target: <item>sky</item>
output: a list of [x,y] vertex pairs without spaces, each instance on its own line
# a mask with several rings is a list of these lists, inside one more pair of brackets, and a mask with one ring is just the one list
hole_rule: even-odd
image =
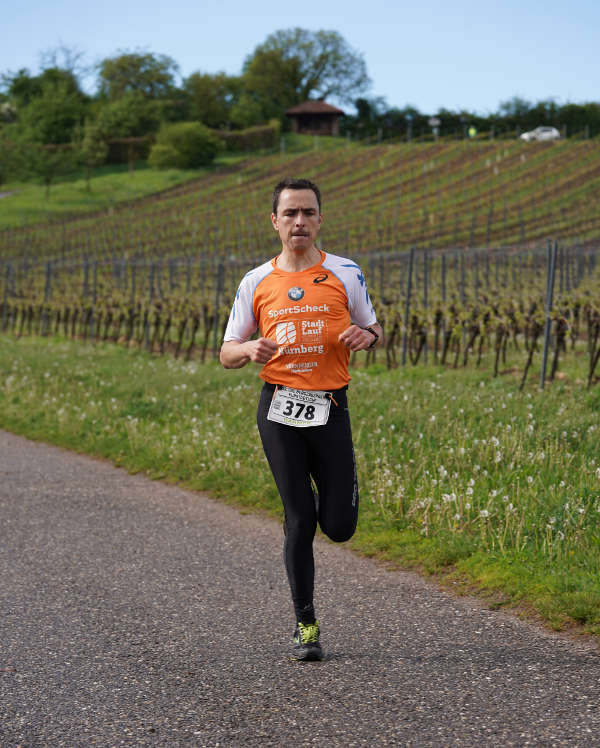
[[[498,110],[499,104],[516,96],[535,102],[552,98],[560,104],[600,101],[600,86],[598,82],[598,49],[600,41],[600,0],[424,0],[359,0],[309,0],[287,4],[273,0],[105,0],[93,3],[79,0],[3,0],[0,39],[0,74],[25,68],[38,73],[41,53],[64,46],[83,52],[89,66],[121,51],[140,50],[169,55],[179,64],[182,77],[197,72],[240,74],[245,58],[274,31],[296,27],[339,31],[351,48],[363,55],[372,84],[367,96],[384,97],[389,107],[413,106],[427,114],[441,108],[487,114]],[[93,74],[86,80],[85,89],[91,93],[96,86]]]

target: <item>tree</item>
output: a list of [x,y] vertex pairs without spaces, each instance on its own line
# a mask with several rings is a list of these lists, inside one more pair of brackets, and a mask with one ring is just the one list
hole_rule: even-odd
[[60,81],[57,85],[47,84],[43,87],[41,95],[32,99],[29,104],[18,111],[18,126],[22,139],[32,142],[48,144],[65,144],[71,142],[75,127],[81,123],[87,110],[87,105],[83,97]]
[[235,119],[243,121],[244,127],[276,117],[283,119],[285,110],[298,103],[305,100],[300,92],[302,84],[301,60],[297,57],[286,57],[285,51],[280,49],[258,49],[245,66],[243,77],[244,96],[235,114]]
[[50,48],[41,52],[39,56],[40,64],[40,68],[44,70],[52,68],[61,70],[69,73],[79,82],[93,71],[93,67],[85,63],[85,53],[74,46],[69,46],[61,42],[58,46]]
[[24,146],[19,142],[0,136],[0,185],[13,179],[18,179],[26,175],[26,168],[24,162]]
[[316,32],[297,28],[275,31],[245,60],[243,71],[244,92],[259,106],[263,121],[273,116],[282,118],[285,109],[311,98],[333,98],[341,102],[351,102],[369,87],[370,83],[362,56],[351,48],[338,32],[321,30]]
[[231,112],[234,102],[239,98],[241,87],[240,77],[229,76],[223,72],[212,74],[203,74],[199,72],[195,72],[184,81],[184,91],[188,99],[188,115],[191,120],[199,121],[211,128],[225,128],[231,121]]
[[78,97],[84,101],[88,99],[81,91],[77,76],[71,71],[56,67],[45,68],[39,75],[32,76],[27,68],[23,68],[15,73],[8,72],[1,75],[2,85],[6,92],[7,98],[19,109],[28,105],[34,100],[43,95],[45,91],[60,89],[67,94]]
[[119,138],[139,137],[156,132],[160,124],[160,118],[156,102],[150,101],[140,92],[132,92],[124,95],[120,98],[106,103],[100,108],[96,122],[98,129],[106,141]]
[[36,76],[31,76],[28,70],[22,69],[15,73],[8,73],[2,76],[7,102],[11,110],[11,119],[16,123],[11,129],[16,132],[16,138],[27,141],[50,144],[68,143],[72,140],[74,128],[83,120],[89,104],[89,98],[81,92],[77,78],[72,72],[55,67],[46,69]]
[[24,151],[25,160],[28,171],[41,179],[46,188],[46,200],[49,196],[51,184],[58,176],[72,172],[75,165],[75,154],[71,145],[44,145],[32,142]]
[[[250,93],[244,92],[232,107],[230,116],[232,125],[237,128],[244,129],[263,122],[272,117],[267,112],[272,108],[270,105],[265,106],[255,99]],[[283,108],[277,108],[276,119],[281,120]]]
[[86,168],[86,188],[89,193],[90,185],[91,170],[105,162],[108,154],[108,147],[102,136],[98,126],[88,121],[83,129],[76,132],[75,144],[77,151],[78,159]]
[[170,56],[136,51],[138,52],[123,52],[112,58],[106,58],[99,65],[99,93],[102,98],[117,99],[128,94],[139,94],[149,99],[159,99],[171,96],[176,87],[175,78],[179,71],[177,63]]
[[500,103],[499,108],[499,116],[506,118],[517,119],[526,117],[532,109],[532,103],[518,96],[516,96],[508,100]]

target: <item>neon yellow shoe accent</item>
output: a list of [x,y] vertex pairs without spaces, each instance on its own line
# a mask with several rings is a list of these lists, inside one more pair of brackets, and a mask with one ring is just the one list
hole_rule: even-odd
[[304,645],[318,643],[319,641],[319,626],[317,621],[312,624],[304,624],[298,621],[298,643]]

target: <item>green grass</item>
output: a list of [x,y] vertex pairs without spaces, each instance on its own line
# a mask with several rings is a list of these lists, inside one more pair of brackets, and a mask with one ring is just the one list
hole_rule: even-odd
[[[131,174],[127,164],[100,167],[92,171],[89,189],[84,170],[80,169],[71,175],[59,178],[51,187],[47,198],[45,186],[37,180],[0,185],[0,193],[11,193],[0,199],[0,229],[11,228],[50,221],[63,216],[70,216],[114,207],[119,203],[145,197],[207,175],[222,167],[248,159],[263,157],[272,154],[272,150],[263,152],[222,154],[211,167],[187,170],[177,169],[157,170],[150,168],[145,161],[137,161]],[[347,147],[346,139],[309,136],[285,133],[285,153],[323,152]]]
[[136,162],[132,174],[127,165],[100,167],[92,172],[89,192],[84,172],[79,171],[52,184],[47,198],[45,185],[34,182],[9,183],[1,186],[0,191],[11,193],[0,200],[0,228],[13,228],[34,223],[51,221],[60,217],[108,209],[120,203],[144,197],[204,176],[216,168],[242,159],[238,157],[226,156],[209,168],[190,170],[175,169],[153,170],[144,161]]
[[[600,635],[600,462],[597,445],[600,426],[600,388],[584,389],[582,365],[575,361],[561,379],[540,393],[534,372],[524,393],[518,391],[518,378],[511,374],[495,379],[474,370],[441,370],[430,365],[389,372],[379,365],[353,370],[350,401],[361,497],[359,528],[351,544],[355,551],[438,576],[459,589],[482,591],[493,607],[512,605],[534,614],[555,629],[575,627]],[[256,433],[255,408],[261,383],[254,368],[225,372],[215,362],[203,365],[150,355],[110,344],[86,345],[58,339],[0,337],[0,427],[111,460],[116,464],[211,493],[237,505],[281,515],[280,503]]]

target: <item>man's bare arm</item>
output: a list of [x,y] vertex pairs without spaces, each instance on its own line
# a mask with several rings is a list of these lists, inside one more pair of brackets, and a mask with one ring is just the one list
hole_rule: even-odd
[[251,361],[260,364],[265,364],[277,353],[278,345],[275,341],[262,337],[256,340],[252,340],[244,342],[232,341],[228,341],[223,343],[220,354],[220,360],[224,368],[231,369],[241,368]]

